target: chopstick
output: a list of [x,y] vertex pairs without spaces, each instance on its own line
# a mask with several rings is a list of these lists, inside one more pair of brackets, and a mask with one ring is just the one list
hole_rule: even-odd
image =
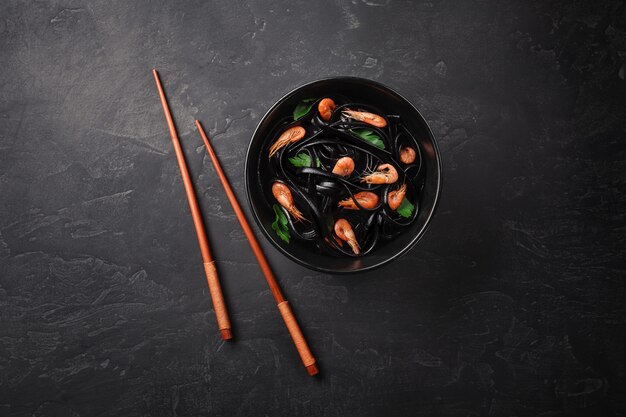
[[191,180],[177,133],[163,89],[156,68],[152,71],[157,87],[159,95],[173,144],[185,189],[202,256],[206,276],[211,297],[222,339],[227,340],[232,338],[231,326],[215,265],[209,246],[204,226]]
[[254,234],[222,169],[218,159],[199,121],[197,119],[195,123],[204,142],[208,153],[211,159],[221,183],[234,210],[237,218],[244,232],[265,277],[276,302],[281,315],[291,336],[302,361],[308,372],[311,376],[315,375],[319,372],[316,363],[316,361],[311,352],[287,300],[284,297],[270,267]]

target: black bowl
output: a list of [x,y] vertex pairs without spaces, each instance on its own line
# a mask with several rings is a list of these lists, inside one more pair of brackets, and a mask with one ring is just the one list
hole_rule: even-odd
[[[336,77],[311,82],[295,89],[276,102],[261,120],[254,133],[247,152],[245,170],[246,193],[254,218],[269,241],[289,258],[309,268],[319,271],[331,273],[350,273],[368,270],[381,266],[397,258],[409,250],[423,235],[435,210],[439,198],[441,185],[441,163],[437,143],[425,119],[411,103],[398,93],[382,84],[365,79],[352,77]],[[262,152],[270,138],[269,133],[274,128],[278,121],[291,114],[296,105],[303,99],[314,97],[323,97],[330,94],[339,94],[349,97],[357,102],[373,104],[387,114],[395,114],[400,115],[404,124],[418,141],[421,148],[425,181],[418,216],[408,229],[392,240],[384,243],[374,249],[371,253],[359,258],[339,257],[317,252],[313,248],[294,239],[288,244],[279,239],[271,227],[275,217],[272,207],[262,193],[269,187],[263,183],[270,180],[265,173],[268,163],[266,152]]]

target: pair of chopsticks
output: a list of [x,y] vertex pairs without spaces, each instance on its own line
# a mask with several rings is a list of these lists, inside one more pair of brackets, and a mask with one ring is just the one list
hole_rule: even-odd
[[[277,304],[278,308],[303,363],[310,375],[316,375],[318,371],[315,360],[302,333],[288,302],[284,297],[277,281],[248,222],[222,169],[218,159],[200,122],[196,119],[195,123],[219,178],[247,239],[259,264]],[[227,340],[232,338],[231,326],[215,265],[209,246],[204,226],[180,143],[160,79],[157,70],[153,69],[152,71],[163,108],[181,173],[203,259],[206,276],[219,328],[223,339]]]

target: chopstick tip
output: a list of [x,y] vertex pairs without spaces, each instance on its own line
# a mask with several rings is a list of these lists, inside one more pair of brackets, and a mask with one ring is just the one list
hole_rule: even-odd
[[220,330],[223,341],[224,340],[228,340],[232,339],[232,333],[230,329],[222,329]]
[[313,364],[306,367],[306,368],[310,376],[314,376],[318,374],[319,372],[319,371],[315,363]]

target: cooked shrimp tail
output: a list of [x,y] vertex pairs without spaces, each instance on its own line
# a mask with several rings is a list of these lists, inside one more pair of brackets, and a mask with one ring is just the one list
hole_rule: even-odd
[[379,199],[378,195],[372,192],[367,191],[363,191],[353,195],[355,197],[349,197],[339,202],[338,206],[346,209],[353,210],[359,210],[361,207],[357,206],[354,200],[364,209],[371,209],[375,208],[378,204]]
[[331,119],[333,111],[335,110],[336,106],[335,102],[329,98],[324,98],[319,102],[318,107],[318,111],[320,116],[322,120],[327,121]]
[[376,114],[368,112],[351,110],[347,109],[342,112],[343,117],[348,117],[379,128],[383,128],[387,125],[387,121],[382,117]]
[[398,179],[398,174],[396,169],[390,164],[383,164],[378,166],[376,171],[362,177],[361,182],[372,184],[390,184],[396,182]]
[[271,158],[276,152],[290,143],[295,142],[303,138],[306,132],[304,128],[300,126],[293,126],[283,132],[277,140],[272,145],[269,150],[269,157]]
[[387,201],[390,208],[394,211],[398,209],[404,198],[407,190],[406,184],[402,184],[398,189],[390,192],[387,197]]
[[360,248],[358,243],[353,229],[349,222],[342,218],[337,220],[334,226],[334,230],[336,235],[342,240],[348,243],[354,253],[354,254],[358,255],[360,252]]
[[349,157],[341,157],[336,163],[331,173],[338,175],[346,177],[352,174],[355,168],[355,164],[353,159]]
[[416,158],[416,153],[415,149],[409,146],[402,146],[400,150],[400,152],[399,157],[401,162],[405,164],[410,164],[414,162]]
[[274,182],[272,186],[272,193],[274,197],[282,207],[284,207],[294,219],[296,221],[302,222],[306,220],[304,216],[298,209],[295,205],[293,199],[292,193],[288,186],[280,182]]

